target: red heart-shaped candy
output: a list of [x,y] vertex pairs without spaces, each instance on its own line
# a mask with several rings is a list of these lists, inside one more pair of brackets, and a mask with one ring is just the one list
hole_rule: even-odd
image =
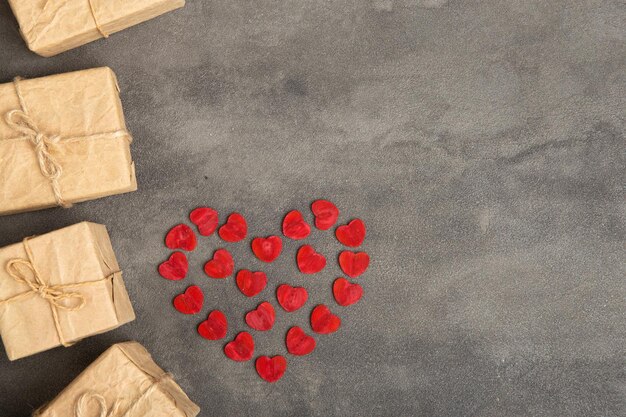
[[269,236],[266,238],[258,237],[253,240],[251,245],[253,253],[257,256],[257,258],[264,262],[273,262],[280,254],[282,250],[282,240],[277,236]]
[[328,307],[322,304],[315,307],[312,312],[310,317],[311,325],[312,329],[317,333],[323,334],[327,334],[335,332],[341,325],[341,321],[339,317],[331,313]]
[[302,287],[293,287],[286,284],[281,284],[277,289],[277,298],[278,302],[283,309],[288,312],[292,312],[297,310],[303,306],[306,302],[308,298],[308,293],[306,289]]
[[208,316],[207,320],[203,321],[198,327],[198,333],[204,338],[210,340],[218,340],[224,338],[226,335],[228,327],[227,319],[223,312],[219,310],[212,310]]
[[313,202],[311,207],[313,213],[315,217],[315,224],[318,229],[323,230],[327,230],[333,226],[336,222],[338,218],[339,214],[339,210],[332,202],[325,200],[318,200]]
[[175,226],[167,233],[165,241],[166,246],[170,249],[181,249],[187,251],[191,251],[195,249],[197,245],[197,240],[195,234],[192,229],[188,226],[184,224],[179,224]]
[[237,242],[242,240],[246,237],[247,233],[247,224],[245,218],[241,214],[237,213],[233,213],[228,216],[226,223],[220,227],[219,232],[219,236],[224,240],[230,242]]
[[333,294],[336,301],[339,305],[344,306],[348,306],[353,304],[359,301],[362,296],[363,292],[361,285],[355,283],[351,283],[344,278],[339,278],[334,281],[333,287]]
[[223,249],[219,249],[214,252],[213,258],[206,263],[204,267],[204,271],[209,277],[218,279],[225,278],[229,276],[233,273],[234,267],[234,261],[231,254],[227,250]]
[[287,363],[286,359],[282,356],[278,355],[271,358],[267,356],[262,356],[256,359],[256,369],[260,377],[266,381],[272,383],[277,381],[283,376],[285,372],[287,367]]
[[316,345],[316,341],[313,337],[309,336],[298,326],[293,326],[295,327],[290,328],[287,334],[286,339],[286,344],[288,352],[293,355],[302,356],[306,355],[310,353],[315,349]]
[[310,235],[311,229],[309,225],[305,222],[302,215],[300,211],[296,210],[292,210],[284,218],[282,227],[283,233],[286,237],[296,240],[304,239]]
[[224,352],[227,357],[234,361],[242,362],[247,361],[251,359],[254,353],[254,348],[255,346],[253,337],[247,332],[243,331],[238,333],[234,340],[228,343],[224,348]]
[[275,311],[272,305],[267,302],[262,302],[256,309],[251,311],[246,314],[245,319],[246,323],[252,328],[259,331],[266,331],[272,329],[275,321]]
[[169,258],[168,260],[160,264],[158,268],[158,271],[161,276],[169,280],[181,280],[185,278],[188,271],[188,262],[187,258],[185,254],[181,252],[174,252]]
[[341,226],[337,228],[336,232],[336,236],[339,241],[344,245],[350,247],[356,247],[360,246],[363,242],[365,238],[366,234],[366,228],[364,222],[360,219],[354,219],[346,225]]
[[187,288],[185,292],[176,296],[173,302],[175,309],[184,314],[195,314],[202,310],[203,303],[204,299],[204,295],[200,287],[194,285]]
[[370,261],[368,253],[362,252],[357,253],[349,251],[342,251],[339,256],[339,263],[341,268],[345,274],[352,278],[357,277],[367,270]]
[[236,283],[239,289],[242,293],[248,297],[252,297],[260,293],[266,287],[267,283],[267,277],[265,273],[260,271],[254,272],[244,269],[238,272],[236,276]]
[[307,274],[313,274],[318,272],[322,270],[326,265],[326,258],[322,255],[318,253],[314,250],[312,246],[308,245],[304,245],[300,247],[297,253],[297,261],[298,267],[302,273]]
[[218,224],[218,212],[212,208],[206,207],[200,207],[193,210],[190,214],[190,218],[191,222],[197,226],[199,231],[200,235],[204,236],[208,236],[214,233],[217,228]]

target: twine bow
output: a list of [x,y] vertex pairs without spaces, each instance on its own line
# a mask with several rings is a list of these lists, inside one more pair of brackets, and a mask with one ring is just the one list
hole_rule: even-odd
[[27,140],[31,142],[35,151],[41,173],[50,183],[54,196],[57,205],[64,208],[72,207],[72,203],[66,200],[63,196],[59,181],[63,173],[63,169],[61,165],[54,155],[55,148],[62,142],[68,142],[87,139],[112,139],[120,137],[124,137],[131,144],[132,138],[126,129],[116,131],[100,133],[79,137],[64,137],[48,134],[42,131],[34,120],[28,113],[23,95],[21,91],[20,84],[21,79],[18,76],[13,83],[20,105],[20,109],[9,110],[4,116],[6,122],[9,127],[20,134],[22,136],[11,139],[6,139],[0,138],[0,140]]
[[68,291],[68,289],[97,284],[112,279],[115,273],[102,279],[71,284],[50,285],[45,282],[36,268],[33,259],[33,255],[29,245],[28,244],[28,238],[23,240],[23,245],[28,259],[13,259],[8,262],[6,266],[7,273],[17,282],[28,286],[30,290],[19,294],[4,300],[0,300],[0,306],[22,300],[35,295],[47,301],[51,308],[54,323],[61,345],[67,347],[73,345],[65,340],[58,317],[58,310],[71,311],[77,311],[82,309],[86,305],[86,300],[83,294],[75,291]]
[[47,135],[40,130],[34,120],[22,110],[10,110],[5,116],[7,125],[29,139],[35,150],[42,175],[50,181],[57,205],[67,209],[73,205],[62,198],[60,186],[58,181],[62,174],[62,167],[53,156],[50,151],[53,146],[59,143],[61,138],[57,135]]
[[[166,373],[152,380],[150,385],[138,398],[133,400],[131,405],[123,414],[119,414],[121,403],[118,399],[109,410],[107,406],[106,401],[103,396],[92,391],[89,391],[81,395],[76,401],[74,410],[75,416],[73,417],[128,417],[132,416],[135,410],[138,409],[138,405],[143,399],[148,397],[157,389],[159,385],[168,380],[172,380],[172,374]],[[87,412],[87,408],[90,401],[95,401],[98,405],[98,414],[94,415]]]

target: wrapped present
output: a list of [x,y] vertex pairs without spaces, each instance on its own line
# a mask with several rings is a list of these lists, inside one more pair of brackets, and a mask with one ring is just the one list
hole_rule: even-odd
[[126,128],[115,75],[108,67],[87,70],[28,80],[17,79],[13,82],[0,85],[0,215],[36,210],[56,206],[68,207],[74,203],[137,190],[134,165],[130,151],[131,136]]
[[29,48],[40,55],[48,57],[108,36],[113,33],[153,18],[170,11],[184,6],[185,0],[45,0],[8,0],[19,24],[21,33]]
[[33,417],[84,417],[99,416],[122,417],[196,417],[201,409],[194,404],[174,381],[171,375],[165,372],[156,364],[143,346],[136,342],[127,342],[114,345],[106,351],[51,402],[34,413]]
[[39,236],[28,238],[21,242],[0,249],[0,332],[9,360],[21,358],[59,346],[68,346],[84,338],[111,330],[133,320],[135,316],[105,227],[98,224],[83,222]]

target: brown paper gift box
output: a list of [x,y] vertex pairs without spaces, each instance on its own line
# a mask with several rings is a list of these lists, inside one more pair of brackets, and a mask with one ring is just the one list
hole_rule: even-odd
[[[130,151],[131,136],[126,129],[116,78],[112,70],[105,67],[9,83],[0,85],[0,215],[36,210],[61,205],[54,190],[54,182],[58,187],[58,194],[69,204],[137,190],[134,165]],[[55,166],[41,166],[40,162],[49,160],[43,153],[49,155],[61,171],[57,180],[48,175],[54,173]],[[46,175],[43,168],[53,171]],[[38,148],[37,142],[44,147]]]
[[105,415],[115,417],[196,417],[200,410],[187,396],[173,380],[171,376],[163,371],[153,360],[145,348],[136,342],[127,342],[114,345],[106,351],[84,371],[51,402],[41,409],[35,412],[34,417],[76,417]]
[[29,0],[8,0],[19,24],[21,33],[29,48],[40,55],[48,57],[85,44],[158,16],[170,11],[184,6],[185,0]]
[[84,338],[111,330],[133,320],[135,316],[105,226],[93,223],[83,222],[17,243],[0,249],[0,332],[9,360],[15,360],[62,345],[68,345]]

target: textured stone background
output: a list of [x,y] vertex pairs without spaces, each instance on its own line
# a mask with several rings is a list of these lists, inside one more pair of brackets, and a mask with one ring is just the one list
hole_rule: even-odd
[[[48,60],[27,51],[6,2],[0,3],[0,82],[108,64],[118,74],[138,171],[140,192],[82,204],[68,211],[56,210],[0,218],[0,245],[87,219],[108,225],[139,318],[134,323],[66,349],[58,349],[13,363],[0,355],[0,416],[23,417],[51,398],[112,343],[133,338],[143,343],[203,409],[201,416],[626,416],[626,336],[625,229],[626,3],[622,0],[508,0],[212,1],[190,0],[186,8]],[[231,280],[210,281],[199,269],[217,246],[232,248],[243,266],[258,267],[246,245],[222,244],[215,237],[205,238],[191,259],[194,271],[185,282],[172,283],[159,278],[154,267],[169,254],[162,242],[164,232],[199,204],[210,204],[224,214],[240,209],[251,222],[251,236],[279,233],[280,219],[291,208],[303,210],[316,198],[329,197],[343,209],[341,220],[362,216],[370,230],[365,246],[375,262],[362,280],[366,298],[351,308],[334,307],[345,322],[338,334],[318,337],[319,347],[310,357],[292,358],[285,378],[273,386],[257,378],[252,363],[238,364],[224,358],[221,343],[203,341],[194,332],[200,317],[184,317],[169,307],[172,297],[191,283],[199,283],[207,293],[206,308],[223,308],[231,320],[230,338],[244,327],[243,313],[261,300],[245,300]],[[334,264],[317,278],[296,274],[294,255],[297,245],[290,241],[281,260],[268,268],[272,289],[281,282],[304,283],[312,292],[312,302],[330,302],[330,281],[340,273]],[[292,315],[280,314],[274,332],[257,336],[259,354],[285,354],[283,334],[291,324],[306,325],[308,310]],[[329,234],[317,231],[310,240],[332,258],[340,249]]]

